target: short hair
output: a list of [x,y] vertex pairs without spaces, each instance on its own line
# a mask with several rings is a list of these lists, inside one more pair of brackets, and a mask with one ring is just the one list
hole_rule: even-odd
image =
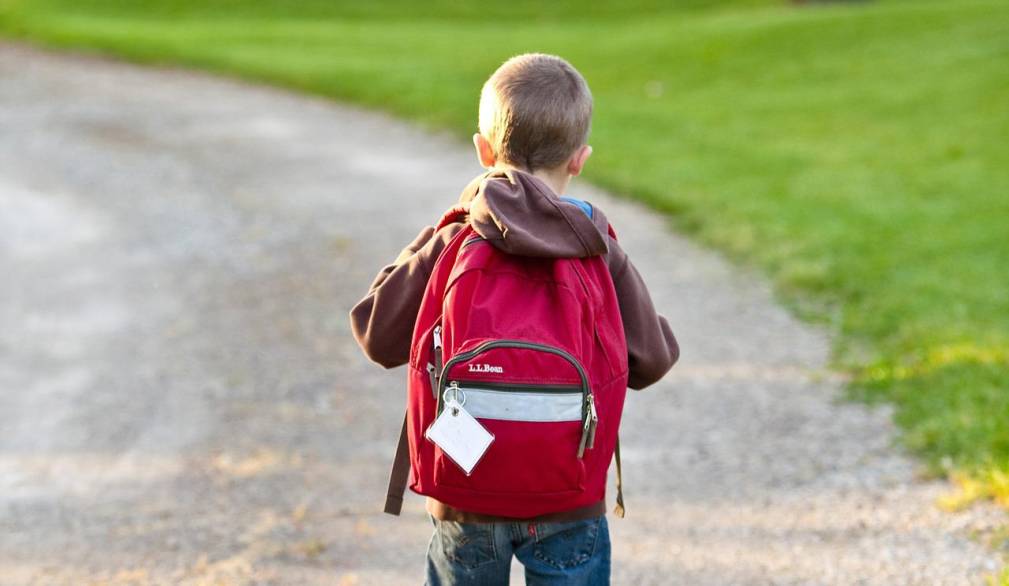
[[590,130],[593,101],[587,82],[571,64],[558,56],[540,53],[526,53],[509,58],[491,75],[482,88],[479,109],[479,131],[490,143],[498,159],[513,166],[523,167],[529,171],[544,168],[552,169],[566,162],[579,147],[587,143]]

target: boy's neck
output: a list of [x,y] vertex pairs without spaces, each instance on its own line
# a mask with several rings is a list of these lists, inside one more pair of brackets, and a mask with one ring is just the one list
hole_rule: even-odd
[[564,195],[570,182],[571,175],[562,170],[557,171],[544,169],[538,169],[531,172],[524,168],[499,162],[495,164],[494,168],[501,169],[516,169],[532,175],[544,181],[553,191],[558,196]]

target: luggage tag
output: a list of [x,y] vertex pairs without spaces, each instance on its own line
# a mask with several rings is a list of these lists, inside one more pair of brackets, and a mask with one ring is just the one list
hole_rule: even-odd
[[443,396],[444,404],[442,412],[425,432],[425,437],[441,448],[443,452],[465,472],[468,476],[494,439],[493,435],[489,432],[470,414],[462,407],[465,402],[465,394],[457,388],[447,388]]

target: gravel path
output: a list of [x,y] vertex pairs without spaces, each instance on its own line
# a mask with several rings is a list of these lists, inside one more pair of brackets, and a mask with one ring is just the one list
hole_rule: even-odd
[[[186,71],[146,68],[0,43],[0,398],[0,584],[419,584],[431,529],[420,497],[411,495],[399,520],[379,513],[403,405],[403,370],[383,371],[367,362],[350,337],[347,313],[377,272],[480,171],[468,145],[348,106]],[[576,180],[572,192],[605,208],[682,343],[682,360],[659,385],[629,397],[623,431],[628,518],[612,520],[615,584],[975,584],[999,562],[969,536],[1006,520],[1001,513],[985,505],[960,514],[940,513],[933,502],[948,486],[916,480],[916,466],[894,448],[889,412],[837,401],[840,383],[822,371],[829,345],[824,333],[799,323],[774,304],[764,283],[670,232],[653,213],[605,195]]]

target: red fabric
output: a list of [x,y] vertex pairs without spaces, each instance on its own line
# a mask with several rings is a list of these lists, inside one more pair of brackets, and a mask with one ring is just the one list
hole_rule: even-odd
[[454,222],[458,221],[468,214],[468,206],[463,204],[457,204],[448,210],[442,217],[434,231],[437,231],[446,226]]
[[[462,510],[511,517],[531,517],[591,504],[604,498],[607,472],[613,452],[628,381],[628,351],[613,281],[603,256],[576,258],[538,258],[510,255],[481,239],[469,225],[453,238],[439,257],[429,279],[414,328],[408,374],[408,434],[411,464],[411,490]],[[592,447],[580,459],[576,454],[583,431],[581,421],[535,422],[479,419],[496,438],[468,477],[423,434],[435,417],[437,405],[426,366],[433,362],[433,328],[442,325],[443,362],[492,340],[520,340],[564,350],[578,362],[586,374],[599,418]],[[535,348],[493,348],[455,365],[445,374],[446,381],[516,383],[581,384],[578,369],[563,357]],[[501,372],[470,372],[469,364],[501,366]],[[460,218],[459,206],[447,212],[442,224]]]

